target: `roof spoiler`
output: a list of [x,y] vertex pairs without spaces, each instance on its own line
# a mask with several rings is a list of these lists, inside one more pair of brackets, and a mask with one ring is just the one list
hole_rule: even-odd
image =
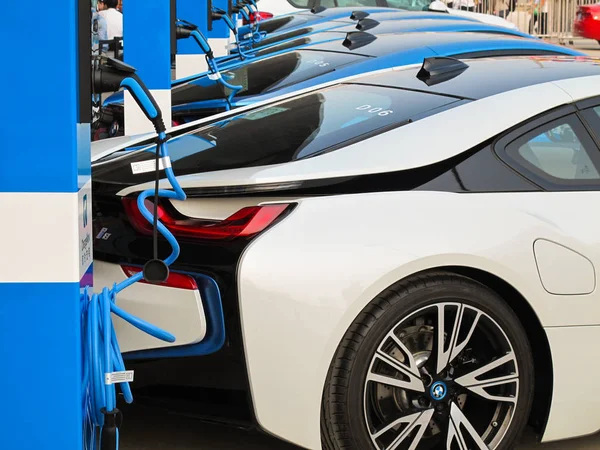
[[359,21],[363,19],[364,19],[370,15],[369,13],[362,11],[353,11],[350,17],[351,20],[354,20]]
[[366,31],[376,27],[381,23],[379,21],[372,19],[366,18],[358,21],[357,26],[356,24],[356,29],[360,31]]
[[327,7],[323,6],[316,6],[310,9],[311,13],[316,14],[318,14],[327,10]]
[[465,63],[457,59],[449,57],[432,57],[424,59],[423,64],[417,75],[417,78],[429,86],[432,86],[452,79],[463,73],[463,72],[470,67]]
[[346,37],[342,44],[342,45],[350,50],[354,50],[365,46],[376,40],[378,38],[374,35],[366,32],[359,31],[357,32],[351,32],[347,33]]

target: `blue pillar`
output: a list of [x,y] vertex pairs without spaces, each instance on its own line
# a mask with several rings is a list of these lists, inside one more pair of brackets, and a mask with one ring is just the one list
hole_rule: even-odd
[[[229,43],[231,33],[229,29],[222,20],[212,22],[212,30],[208,30],[207,36],[210,44],[213,49],[215,56],[224,56],[228,54],[228,50],[227,47]],[[228,0],[213,0],[213,5],[216,7],[226,11],[228,10]]]
[[[124,27],[124,52],[125,62],[136,68],[138,75],[142,78],[161,108],[166,126],[171,125],[171,43],[169,38],[171,30],[171,11],[170,0],[127,0],[123,5]],[[125,134],[131,135],[154,131],[152,126],[129,93],[125,92]]]
[[[176,71],[176,78],[179,79],[206,71],[207,67],[204,55],[196,42],[192,39],[184,39],[177,42]],[[194,24],[198,25],[200,31],[206,36],[208,17],[208,5],[206,0],[176,0],[177,19],[185,20]]]
[[[2,389],[2,409],[0,413],[0,449],[30,450],[45,449],[78,450],[82,448],[80,281],[91,263],[90,176],[89,74],[90,30],[90,3],[79,0],[63,0],[58,8],[41,8],[31,2],[6,3],[0,21],[0,39],[6,43],[2,56],[6,70],[0,71],[0,81],[4,87],[4,107],[0,113],[0,130],[2,135],[0,173],[0,257],[0,385]],[[52,41],[59,43],[49,51],[39,44],[45,35],[39,28],[50,24]],[[89,38],[79,45],[78,33],[80,26]],[[88,204],[87,224],[83,227],[84,196]],[[85,101],[80,105],[80,93]]]
[[[207,37],[216,57],[229,54],[227,47],[229,43],[230,31],[223,21],[214,21],[210,31],[208,26],[209,22],[208,17],[208,4],[207,0],[177,0],[177,18],[196,24],[203,35]],[[206,64],[205,58],[198,45],[191,39],[186,39],[178,41],[176,63],[177,71],[176,78],[180,79],[206,71],[208,68]],[[228,0],[211,0],[214,6],[226,11],[228,10]]]

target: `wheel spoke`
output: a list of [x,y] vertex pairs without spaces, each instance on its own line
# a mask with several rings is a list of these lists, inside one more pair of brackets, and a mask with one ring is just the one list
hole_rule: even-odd
[[[516,392],[518,392],[518,373],[516,361],[514,353],[511,351],[503,357],[491,362],[480,368],[455,380],[456,383],[468,389],[472,392],[488,400],[505,402],[516,403],[517,397],[512,395],[504,396],[489,394],[486,389],[512,384],[516,385]],[[515,363],[513,373],[503,376],[480,380],[478,378],[495,369],[511,362]]]
[[[437,306],[437,374],[440,374],[467,346],[478,324],[482,313],[474,309],[464,305],[451,303],[441,304]],[[476,313],[476,317],[471,325],[465,338],[459,342],[459,337],[466,311],[472,311]],[[456,308],[457,312],[453,324],[446,324],[446,307]],[[446,325],[452,325],[452,329],[447,335],[446,330]],[[446,349],[446,342],[448,348]]]
[[[451,407],[447,441],[447,450],[452,450],[452,445],[455,440],[461,450],[474,450],[469,446],[471,439],[475,444],[477,449],[482,450],[489,450],[488,446],[484,443],[482,439],[458,406],[454,403],[452,403]],[[471,438],[468,443],[463,432],[469,433],[466,435]]]
[[396,420],[372,436],[374,440],[379,438],[393,428],[406,423],[408,425],[385,450],[395,450],[408,438],[412,435],[414,430],[419,428],[410,445],[409,450],[415,450],[419,444],[434,414],[433,408],[425,411],[416,413],[409,416],[402,417]]
[[[405,367],[398,361],[384,353],[378,350],[372,363],[370,371],[366,380],[408,390],[419,392],[425,392],[425,388],[422,380]],[[396,378],[389,375],[384,375],[374,372],[378,362],[383,363],[401,373],[407,380]]]
[[[412,354],[393,331],[388,335],[394,342],[394,343],[402,352],[405,356],[408,362],[408,369],[415,375],[419,375],[419,369],[414,358]],[[381,351],[381,346],[380,349]]]

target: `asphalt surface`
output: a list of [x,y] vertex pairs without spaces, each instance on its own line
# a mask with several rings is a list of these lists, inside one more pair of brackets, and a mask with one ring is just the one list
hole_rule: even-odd
[[[121,431],[121,450],[244,450],[299,450],[300,448],[255,431],[249,431],[238,428],[206,423],[190,418],[171,415],[163,411],[140,406],[136,406],[126,411],[124,426]],[[576,440],[539,445],[531,433],[526,433],[517,450],[595,450],[600,449],[600,434]],[[600,57],[600,45],[596,41],[578,40],[564,43],[590,55]],[[581,411],[572,411],[575,415]]]
[[[121,450],[260,450],[302,450],[300,448],[255,431],[249,431],[227,426],[204,423],[192,418],[170,415],[161,410],[137,406],[125,412],[123,426],[121,430]],[[582,439],[540,445],[535,443],[535,439],[532,433],[527,432],[517,450],[596,450],[600,448],[600,434]]]

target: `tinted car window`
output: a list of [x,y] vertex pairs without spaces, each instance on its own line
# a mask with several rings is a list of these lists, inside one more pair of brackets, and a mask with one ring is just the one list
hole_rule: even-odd
[[[291,52],[243,65],[235,69],[224,71],[223,76],[229,84],[242,86],[241,90],[237,93],[237,97],[257,95],[314,78],[315,77],[333,71],[342,66],[364,59],[364,56],[342,53],[310,51]],[[206,76],[187,84],[175,87],[172,92],[172,99],[173,105],[179,105],[201,101],[220,99],[224,98],[224,92],[220,85]],[[226,89],[225,94],[229,95],[230,91]]]
[[596,106],[591,108],[585,109],[582,113],[584,116],[586,121],[593,132],[595,134],[596,138],[600,140],[600,106]]
[[506,147],[505,151],[510,160],[517,164],[520,171],[526,176],[542,185],[569,185],[573,186],[589,184],[597,184],[600,179],[598,160],[598,150],[584,127],[575,115],[570,115],[541,126],[527,133],[514,141]]
[[337,7],[350,7],[361,6],[374,7],[378,6],[377,0],[322,0],[318,2],[319,6],[322,6],[330,8]]
[[[219,170],[277,164],[313,157],[373,135],[434,113],[441,108],[447,108],[460,102],[454,98],[375,86],[354,85],[348,84],[333,87],[237,115],[172,140],[169,145],[169,150],[176,175],[181,175]],[[96,177],[106,181],[132,177],[130,163],[152,159],[152,154],[144,151],[130,154],[118,162],[121,166],[110,164],[101,169],[101,176],[96,172]],[[397,147],[389,148],[390,152],[417,151],[413,148],[405,148],[399,142]],[[151,181],[152,173],[136,176],[135,182]]]
[[288,0],[288,3],[297,8],[305,9],[312,8],[317,0]]

